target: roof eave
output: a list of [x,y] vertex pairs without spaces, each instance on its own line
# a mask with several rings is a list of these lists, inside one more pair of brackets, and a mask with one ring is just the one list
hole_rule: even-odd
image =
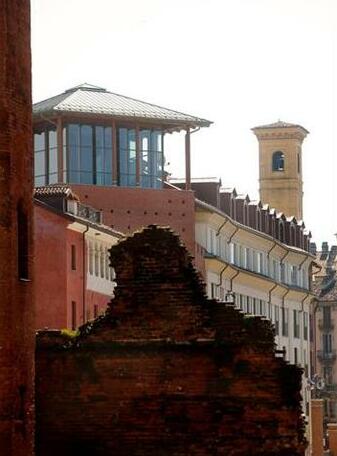
[[102,113],[92,112],[69,111],[53,109],[43,112],[33,112],[33,120],[39,120],[43,121],[58,117],[72,117],[76,116],[89,118],[100,117],[109,118],[113,120],[150,123],[160,124],[166,127],[165,130],[172,131],[183,130],[187,128],[197,128],[208,127],[214,122],[203,119],[185,119],[181,120],[177,119],[168,119],[157,117],[124,116],[101,112]]

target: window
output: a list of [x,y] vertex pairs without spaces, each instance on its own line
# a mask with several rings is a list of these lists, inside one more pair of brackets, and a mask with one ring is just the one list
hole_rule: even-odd
[[245,248],[245,268],[251,270],[252,270],[252,252],[250,248]]
[[108,281],[109,277],[109,271],[110,267],[109,254],[108,248],[105,248],[105,277]]
[[295,346],[294,351],[294,364],[298,364],[298,350]]
[[309,313],[305,312],[303,314],[303,334],[304,340],[308,340],[308,314]]
[[[66,182],[73,183],[79,183],[101,185],[112,185],[112,127],[107,127],[82,124],[68,124],[64,130],[63,173],[63,177]],[[50,160],[57,156],[56,137],[55,131],[55,138],[49,139],[49,150]],[[55,147],[51,149],[51,142],[55,143]],[[57,157],[53,160],[56,164]],[[51,170],[49,175],[52,176]]]
[[331,307],[329,306],[324,306],[323,309],[323,327],[327,329],[331,328]]
[[76,270],[76,247],[75,245],[71,245],[71,268],[72,270]]
[[279,335],[279,306],[275,305],[275,335]]
[[75,330],[77,325],[76,304],[76,302],[74,301],[71,302],[72,312],[72,330]]
[[285,283],[285,265],[286,264],[282,263],[280,265],[280,276],[281,282]]
[[298,271],[297,266],[290,266],[291,282],[291,284],[297,286],[298,284]]
[[247,297],[245,295],[241,295],[242,301],[242,307],[241,307],[244,313],[245,312],[246,314],[247,310]]
[[104,278],[105,274],[105,252],[103,248],[104,247],[101,247],[99,252],[100,258],[100,274],[101,278]]
[[233,244],[234,246],[234,263],[235,265],[240,266],[240,246],[237,244]]
[[330,334],[324,334],[322,335],[323,341],[323,352],[326,353],[331,353],[332,351],[332,335]]
[[293,324],[294,336],[295,338],[299,338],[300,336],[300,332],[299,315],[299,311],[297,310],[293,310]]
[[96,276],[98,277],[99,275],[99,267],[100,263],[99,254],[99,248],[96,244],[95,246],[94,259],[94,271]]
[[289,314],[289,310],[283,307],[282,308],[282,336],[288,337],[288,326]]
[[325,383],[329,385],[333,383],[333,371],[331,366],[324,366],[323,370],[323,374],[325,382]]
[[253,315],[257,315],[256,302],[256,298],[252,298],[253,304],[253,308],[252,313]]
[[263,274],[264,274],[264,256],[262,252],[257,252],[257,272]]
[[94,305],[94,318],[97,318],[98,316],[98,305]]
[[[163,159],[164,161],[162,146],[162,132],[159,130],[150,130],[146,129],[139,132],[140,152],[140,186],[150,188],[162,188]],[[119,182],[121,186],[136,186],[136,162],[137,158],[136,151],[136,129],[119,128],[118,140],[119,160]]]
[[217,285],[215,283],[211,283],[211,298],[216,299],[217,299]]
[[26,213],[21,202],[18,203],[17,210],[17,256],[18,274],[18,278],[24,280],[29,280],[29,229],[28,218]]
[[94,269],[94,249],[92,244],[91,241],[88,245],[88,251],[89,259],[88,264],[89,274],[92,275],[93,275]]
[[163,165],[162,140],[162,133],[158,130],[141,130],[140,133],[141,155],[141,186],[148,188],[161,188]]
[[273,153],[272,158],[272,171],[284,171],[284,156],[283,152],[279,151],[277,151]]
[[234,261],[234,245],[235,244],[231,243],[229,245],[229,260],[233,265]]
[[48,129],[34,134],[34,172],[35,186],[39,186],[56,183],[58,180],[58,164],[57,133],[55,129]]
[[247,313],[249,313],[250,315],[251,311],[251,298],[247,296]]
[[297,156],[297,162],[298,172],[300,175],[301,169],[301,160],[300,153],[298,153]]

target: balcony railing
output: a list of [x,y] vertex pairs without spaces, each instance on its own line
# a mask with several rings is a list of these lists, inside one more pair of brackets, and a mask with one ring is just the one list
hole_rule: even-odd
[[318,326],[320,330],[327,331],[332,331],[334,328],[334,324],[332,320],[328,320],[320,319],[318,322]]
[[325,391],[328,392],[336,392],[337,390],[337,384],[325,384]]
[[101,211],[96,210],[89,206],[84,205],[80,203],[77,201],[71,200],[67,200],[66,203],[66,212],[85,219],[98,224],[102,223],[102,215]]
[[318,359],[321,361],[335,361],[336,357],[336,350],[332,350],[329,352],[321,350],[320,349],[317,353]]

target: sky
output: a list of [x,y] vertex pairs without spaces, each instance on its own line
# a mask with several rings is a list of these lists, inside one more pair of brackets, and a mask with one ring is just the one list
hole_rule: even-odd
[[[337,221],[337,129],[337,0],[57,0],[32,0],[33,101],[40,101],[84,82],[104,87],[109,90],[214,121],[210,128],[204,128],[192,136],[192,177],[220,177],[224,187],[234,186],[239,193],[248,193],[251,199],[258,199],[258,143],[250,128],[280,120],[303,125],[310,133],[303,143],[304,221],[313,234],[313,241],[336,243]],[[184,138],[177,133],[164,139],[169,173],[176,177],[184,177]]]

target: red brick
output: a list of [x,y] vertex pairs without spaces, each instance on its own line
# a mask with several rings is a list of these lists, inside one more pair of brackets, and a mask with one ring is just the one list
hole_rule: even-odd
[[[28,0],[0,0],[0,180],[0,367],[0,454],[6,456],[29,456],[33,454],[33,416],[34,412],[33,401],[34,331],[33,290],[32,285],[33,273],[32,269],[33,259],[32,218],[32,154],[31,95],[30,24],[30,9]],[[19,280],[18,274],[17,209],[19,204],[28,217],[29,271],[30,282]]]
[[56,332],[41,332],[38,337],[37,364],[37,454],[50,456],[78,454],[132,456],[182,455],[267,456],[303,456],[305,447],[303,422],[300,403],[301,370],[276,357],[272,325],[266,320],[246,317],[232,307],[206,298],[204,287],[192,265],[187,251],[170,231],[151,227],[112,248],[110,257],[116,268],[118,288],[106,315],[82,327],[80,336],[69,341]]

